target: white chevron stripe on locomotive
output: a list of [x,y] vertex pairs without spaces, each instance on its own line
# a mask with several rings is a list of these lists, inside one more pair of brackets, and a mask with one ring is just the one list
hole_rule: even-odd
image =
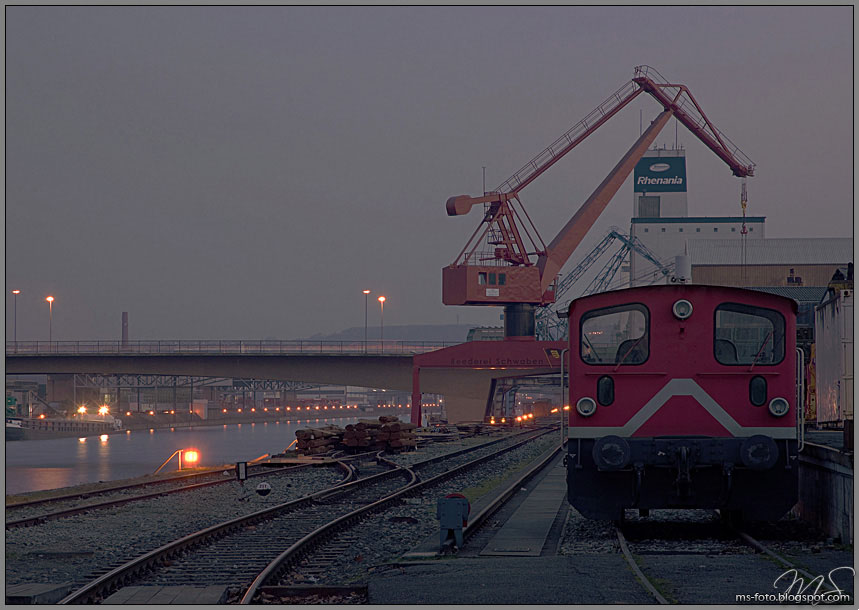
[[758,434],[780,439],[792,439],[796,437],[796,429],[792,427],[743,427],[698,384],[692,379],[672,379],[643,406],[625,425],[617,427],[569,427],[569,438],[595,438],[612,434],[624,437],[631,436],[664,405],[674,396],[691,396],[734,437],[747,437]]

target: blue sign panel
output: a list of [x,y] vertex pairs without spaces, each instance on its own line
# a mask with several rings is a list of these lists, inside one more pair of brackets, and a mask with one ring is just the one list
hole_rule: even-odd
[[634,193],[686,192],[686,178],[685,157],[644,157],[636,164],[634,172]]

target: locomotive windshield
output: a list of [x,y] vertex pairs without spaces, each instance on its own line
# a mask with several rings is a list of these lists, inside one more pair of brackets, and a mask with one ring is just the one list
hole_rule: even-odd
[[589,364],[603,364],[632,365],[644,363],[649,355],[649,312],[643,304],[628,304],[612,307],[599,309],[588,312],[582,316],[580,324],[580,352],[582,360]]
[[785,321],[782,315],[774,310],[734,303],[723,303],[716,308],[714,335],[714,356],[719,363],[727,365],[771,365],[780,363],[784,359],[785,347]]

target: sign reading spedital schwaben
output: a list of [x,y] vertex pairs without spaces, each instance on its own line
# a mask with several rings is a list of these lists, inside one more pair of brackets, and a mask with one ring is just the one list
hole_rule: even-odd
[[634,172],[634,191],[639,193],[648,192],[654,193],[661,192],[686,192],[686,178],[685,157],[644,157],[636,164]]

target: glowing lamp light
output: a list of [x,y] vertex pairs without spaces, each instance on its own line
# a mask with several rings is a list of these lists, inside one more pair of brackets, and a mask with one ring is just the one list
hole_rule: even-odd
[[199,458],[199,453],[195,450],[186,450],[183,454],[184,461],[189,464],[198,462]]
[[255,412],[255,408],[253,408],[252,407],[251,412]]
[[99,408],[98,413],[103,416],[108,414],[109,412],[109,407],[106,405],[104,405]]
[[45,419],[45,414],[40,414],[39,417],[39,419]]
[[82,405],[77,410],[77,412],[81,414],[85,414],[87,411],[86,407]]
[[154,416],[155,414],[153,410],[150,410],[149,413],[149,415]]
[[564,411],[568,411],[570,410],[570,406],[569,405],[565,405],[564,407]]
[[82,437],[81,437],[78,439],[79,443],[84,443],[86,442],[86,438]]
[[101,442],[107,442],[108,438],[108,434],[104,434],[99,437]]

